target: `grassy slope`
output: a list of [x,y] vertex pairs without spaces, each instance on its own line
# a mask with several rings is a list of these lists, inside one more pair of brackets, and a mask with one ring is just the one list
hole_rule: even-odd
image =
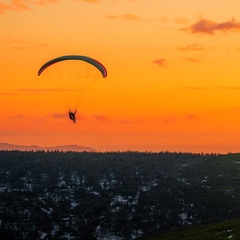
[[224,222],[208,224],[206,225],[197,226],[191,227],[193,226],[178,228],[180,229],[164,234],[163,234],[156,236],[145,238],[145,240],[223,240],[221,239],[239,240],[240,238],[240,219],[235,220],[225,221]]

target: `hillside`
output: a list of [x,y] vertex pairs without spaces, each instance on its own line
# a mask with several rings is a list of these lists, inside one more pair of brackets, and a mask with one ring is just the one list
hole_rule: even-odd
[[193,226],[187,227],[183,227],[165,234],[162,234],[150,237],[141,238],[141,240],[194,240],[226,240],[224,239],[239,240],[240,238],[240,219],[236,219],[238,220],[233,220],[225,221],[218,223],[209,224],[205,225],[192,227]]
[[240,154],[213,155],[162,152],[158,153],[138,152],[85,152],[35,151],[0,151],[0,187],[2,207],[0,209],[1,222],[0,227],[0,235],[8,239],[94,239],[98,240],[111,239],[117,240],[134,239],[151,235],[155,233],[161,234],[185,226],[199,226],[207,224],[240,218]]
[[95,151],[93,148],[80,146],[76,145],[68,145],[54,146],[50,146],[44,147],[36,145],[32,145],[28,146],[24,145],[18,145],[6,143],[0,142],[0,150],[8,150],[10,151],[14,150],[25,151],[74,151],[79,152],[86,151],[90,152]]

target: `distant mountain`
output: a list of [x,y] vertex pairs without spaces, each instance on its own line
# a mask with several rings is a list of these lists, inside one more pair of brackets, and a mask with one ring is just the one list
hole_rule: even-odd
[[64,151],[71,151],[80,152],[84,151],[91,152],[95,151],[93,148],[81,146],[75,145],[65,145],[55,146],[43,147],[36,145],[24,146],[26,145],[17,145],[6,143],[0,142],[0,150],[7,150],[12,151],[10,150],[28,151],[34,151],[38,150],[49,151],[55,150]]

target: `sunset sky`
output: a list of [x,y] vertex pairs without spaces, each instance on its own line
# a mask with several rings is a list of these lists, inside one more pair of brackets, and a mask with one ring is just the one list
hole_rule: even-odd
[[[160,0],[1,0],[0,5],[0,40],[1,64],[0,79],[1,83],[0,96],[0,141],[15,144],[49,146],[75,144],[91,147],[99,151],[126,150],[151,151],[224,152],[240,152],[240,0],[170,0],[166,1]],[[47,61],[56,57],[70,54],[85,55],[98,60],[107,68],[108,76],[97,80],[92,89],[84,93],[84,97],[78,107],[76,125],[68,119],[68,109],[62,100],[50,86],[51,82],[37,75],[39,68]]]

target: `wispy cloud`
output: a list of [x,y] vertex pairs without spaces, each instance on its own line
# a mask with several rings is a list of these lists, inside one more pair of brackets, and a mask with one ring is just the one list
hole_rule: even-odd
[[185,119],[189,121],[193,121],[198,119],[198,116],[194,114],[189,114],[185,116]]
[[236,31],[240,31],[240,22],[236,22],[235,18],[228,21],[222,22],[217,22],[205,19],[200,19],[200,20],[186,28],[181,29],[189,32],[193,34],[205,34],[214,35],[215,32],[223,32]]
[[15,11],[30,10],[30,9],[29,5],[30,1],[18,0],[11,0],[9,1],[5,1],[0,3],[0,14],[2,14],[6,12],[7,11],[11,11],[9,10]]
[[34,89],[28,88],[24,88],[22,89],[18,89],[18,93],[19,92],[23,94],[42,93],[57,92],[60,90],[56,89],[49,88],[45,89]]
[[102,1],[100,0],[81,0],[81,1],[89,3],[96,3]]
[[184,47],[179,48],[180,51],[200,51],[204,50],[204,45],[202,44],[190,44]]
[[93,115],[92,118],[96,120],[104,122],[109,121],[110,121],[110,118],[108,116],[104,115]]
[[58,88],[52,88],[38,89],[24,88],[22,89],[18,89],[18,92],[25,93],[44,93],[59,92],[76,92],[85,90],[87,89],[81,89],[75,88],[71,89],[63,88],[65,89],[61,88],[62,89]]
[[12,118],[15,119],[22,119],[26,117],[22,114],[16,114],[18,115],[13,115]]
[[180,89],[191,90],[210,90],[215,88],[207,87],[199,87],[195,86],[191,87],[185,86],[186,87],[182,86],[184,87],[176,87],[176,89]]
[[13,92],[4,92],[0,93],[1,96],[10,96],[19,95],[21,94],[17,94]]
[[53,113],[52,116],[54,118],[66,118],[67,114],[65,113]]
[[127,14],[117,15],[107,15],[105,18],[113,20],[118,20],[133,21],[137,22],[138,21],[143,21],[147,19],[145,19],[140,16],[130,13],[125,13]]
[[175,116],[171,116],[173,115],[169,116],[166,116],[163,120],[164,123],[169,123],[177,121],[177,117]]
[[180,24],[185,24],[189,23],[190,20],[188,18],[184,17],[177,17],[174,19],[175,23]]
[[158,59],[152,61],[152,62],[157,65],[161,67],[167,67],[168,65],[167,64],[167,60],[163,58]]
[[239,87],[237,86],[224,86],[208,87],[196,87],[198,86],[193,87],[189,87],[185,86],[187,87],[177,87],[176,89],[194,90],[223,90],[236,91],[240,91],[240,85]]
[[47,44],[32,42],[25,41],[19,40],[13,40],[6,42],[11,45],[12,48],[19,49],[34,48],[44,47],[48,45]]
[[11,10],[11,7],[9,6],[5,3],[2,3],[1,1],[0,6],[0,14],[4,14],[6,11]]
[[31,10],[31,7],[34,5],[44,5],[48,3],[56,3],[60,1],[58,0],[5,0],[5,1],[0,3],[0,14],[4,14],[7,11],[24,11]]
[[169,124],[170,124],[181,121],[195,121],[199,119],[200,118],[196,115],[194,114],[190,114],[190,113],[186,115],[169,115],[164,117],[162,121],[164,122],[162,123]]
[[90,117],[96,121],[103,122],[104,122],[108,124],[117,124],[126,125],[133,124],[135,121],[131,119],[117,118],[111,117],[113,116],[109,116],[102,114],[96,114],[98,115],[94,115]]
[[[44,94],[56,92],[58,92],[71,91],[68,89],[60,89],[62,90],[56,89],[51,89],[53,88],[45,89],[31,89],[25,88],[23,89],[18,89],[14,92],[15,91],[11,92],[4,92],[0,93],[0,95],[9,96],[25,95],[29,95]],[[75,88],[74,91],[76,91]]]
[[188,57],[190,58],[185,58],[186,61],[194,63],[198,63],[202,61],[201,60],[196,58],[194,58]]
[[20,96],[25,95],[36,95],[36,93],[44,93],[44,91],[22,91],[16,90],[18,91],[13,92],[15,91],[9,92],[4,92],[0,93],[0,95],[5,96],[16,96],[20,95],[18,96],[22,95]]
[[235,90],[239,91],[240,89],[240,85],[239,87],[235,86],[224,86],[220,87],[217,87],[217,89],[224,90]]
[[163,17],[160,17],[160,21],[164,23],[166,23],[170,20],[165,16],[161,16]]

